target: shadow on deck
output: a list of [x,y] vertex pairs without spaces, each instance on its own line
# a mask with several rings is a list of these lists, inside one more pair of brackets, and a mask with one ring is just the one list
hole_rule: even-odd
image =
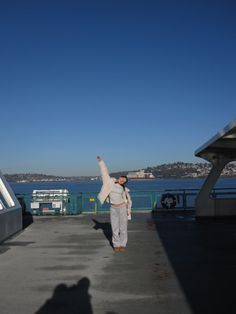
[[196,221],[193,212],[176,212],[134,213],[129,228],[128,250],[124,254],[114,253],[111,246],[111,229],[108,214],[90,215],[81,215],[81,217],[36,217],[33,224],[19,235],[0,246],[0,278],[3,287],[0,292],[1,314],[51,314],[55,313],[106,314],[110,313],[187,314],[236,313],[235,283],[236,279],[236,223],[235,219],[216,221]]
[[236,219],[206,220],[197,221],[191,212],[180,213],[176,212],[168,213],[158,213],[152,213],[152,221],[161,240],[168,257],[193,313],[201,314],[208,313],[236,313],[235,285],[236,279]]

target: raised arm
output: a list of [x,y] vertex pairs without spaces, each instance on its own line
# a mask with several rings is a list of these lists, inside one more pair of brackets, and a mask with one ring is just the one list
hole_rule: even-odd
[[101,175],[103,183],[111,178],[110,177],[110,176],[107,168],[105,163],[100,156],[97,156],[97,159],[100,170]]

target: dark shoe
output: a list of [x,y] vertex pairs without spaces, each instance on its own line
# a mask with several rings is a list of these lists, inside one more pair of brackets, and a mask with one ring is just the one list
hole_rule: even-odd
[[120,247],[114,247],[114,252],[120,252]]
[[119,249],[120,252],[125,252],[126,251],[126,247],[122,247],[122,245]]

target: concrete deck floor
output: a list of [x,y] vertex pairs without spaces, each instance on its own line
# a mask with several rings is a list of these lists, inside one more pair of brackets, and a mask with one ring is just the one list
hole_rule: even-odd
[[126,253],[114,253],[109,243],[111,234],[108,214],[90,215],[83,215],[76,217],[35,217],[33,223],[22,232],[0,246],[0,314],[7,314],[115,314],[138,313],[146,314],[225,313],[236,313],[235,285],[236,281],[236,221],[212,221],[196,222],[194,216],[179,213],[155,214],[133,214],[133,218],[129,225],[129,239]]

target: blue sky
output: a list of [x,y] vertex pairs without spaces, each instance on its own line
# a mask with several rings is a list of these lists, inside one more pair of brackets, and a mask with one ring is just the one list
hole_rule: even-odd
[[236,98],[236,42],[235,38],[236,26],[236,5],[232,0],[193,1],[169,0],[117,1],[27,0],[9,0],[0,2],[0,62],[1,148],[0,168],[3,173],[33,172],[62,175],[98,175],[96,155],[100,155],[107,161],[110,171],[131,170],[177,161],[192,162],[200,162],[204,160],[194,157],[194,151],[222,128],[235,118]]

